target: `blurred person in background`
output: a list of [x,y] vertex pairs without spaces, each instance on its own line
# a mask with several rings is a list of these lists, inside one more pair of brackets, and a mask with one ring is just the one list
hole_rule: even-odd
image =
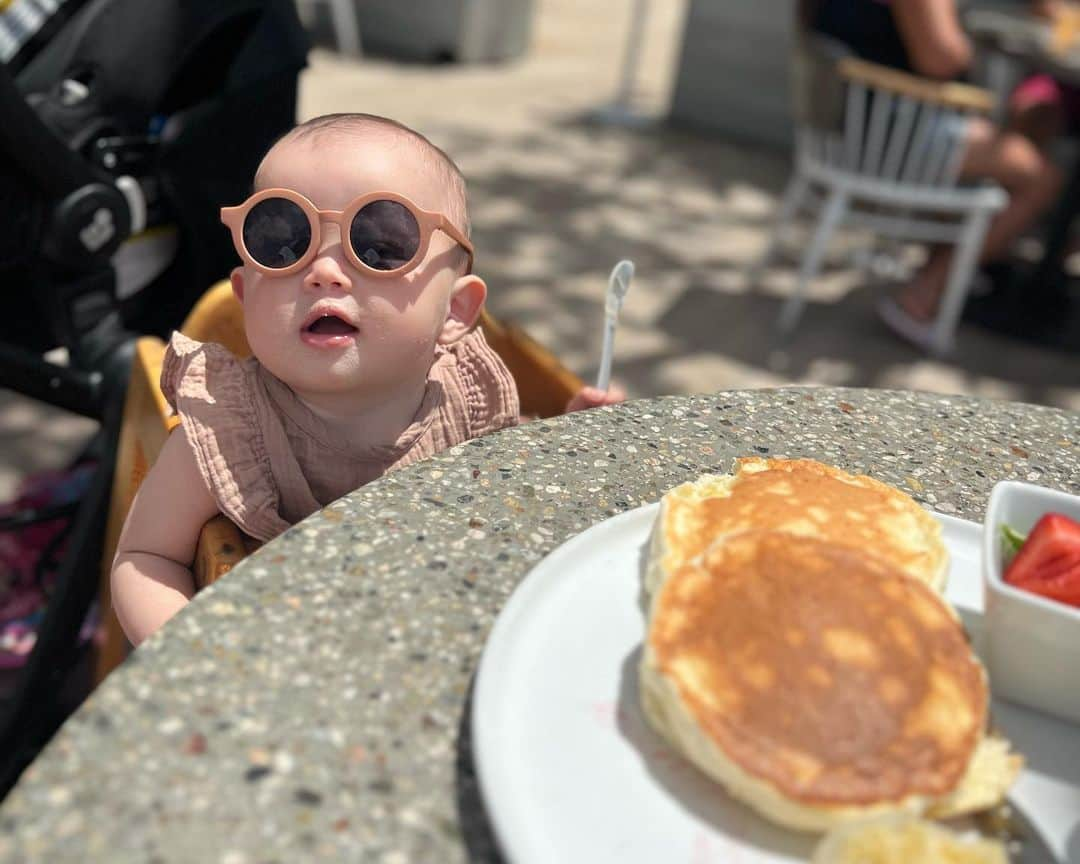
[[[1076,135],[1080,130],[1080,89],[1066,82],[1059,81],[1044,72],[1026,77],[1014,90],[1009,99],[1010,126],[1028,137],[1040,147],[1045,147],[1062,134]],[[1052,23],[1056,23],[1067,5],[1066,0],[1028,0],[1023,4],[1036,16]]]
[[[812,30],[842,42],[861,58],[926,78],[941,80],[961,79],[973,60],[973,46],[961,26],[956,0],[804,0],[801,20]],[[1062,186],[1061,173],[1030,139],[1016,130],[1004,130],[981,118],[973,118],[959,176],[965,179],[990,178],[1009,192],[1009,205],[991,221],[980,260],[984,262],[1006,255],[1013,241],[1053,204]],[[954,248],[934,245],[922,270],[882,309],[886,323],[906,338],[929,328],[944,290]]]

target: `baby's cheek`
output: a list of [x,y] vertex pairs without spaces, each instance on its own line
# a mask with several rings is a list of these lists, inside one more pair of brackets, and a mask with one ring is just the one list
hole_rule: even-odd
[[373,330],[368,333],[367,344],[385,360],[402,368],[412,368],[419,362],[432,357],[434,349],[435,339],[425,328],[404,328],[396,325],[396,327]]
[[385,301],[381,301],[380,306],[373,317],[377,319],[379,327],[385,339],[405,345],[421,345],[436,338],[443,322],[444,315],[440,317],[439,310],[429,302],[420,302],[399,308],[393,306]]
[[245,311],[245,325],[249,341],[255,346],[256,343],[263,344],[280,340],[292,330],[292,316],[287,314],[282,310],[271,308],[246,306]]

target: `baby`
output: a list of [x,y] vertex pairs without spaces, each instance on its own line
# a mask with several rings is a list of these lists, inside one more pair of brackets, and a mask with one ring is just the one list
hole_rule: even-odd
[[[242,361],[220,346],[173,335],[163,365],[161,388],[181,419],[182,432],[170,436],[137,493],[120,538],[111,576],[113,605],[127,637],[136,646],[186,604],[194,592],[191,566],[202,526],[220,511],[249,535],[263,542],[358,486],[466,440],[518,423],[519,405],[513,378],[475,325],[486,297],[485,282],[473,272],[464,178],[450,158],[421,135],[393,121],[360,113],[319,117],[294,128],[272,147],[255,174],[255,192],[244,204],[221,211],[244,265],[231,272],[232,288],[243,306],[246,335],[254,356]],[[569,411],[621,401],[621,393],[584,389],[566,406]]]

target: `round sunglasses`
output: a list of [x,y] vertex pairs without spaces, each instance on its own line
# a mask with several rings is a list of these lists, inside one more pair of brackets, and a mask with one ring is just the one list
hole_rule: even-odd
[[239,206],[221,208],[221,220],[231,231],[235,248],[245,263],[267,275],[283,276],[298,272],[316,257],[321,245],[321,227],[324,222],[339,224],[345,256],[354,267],[374,277],[399,276],[415,268],[425,258],[433,232],[440,229],[463,248],[468,256],[467,274],[472,272],[474,246],[443,214],[424,210],[404,196],[386,191],[368,193],[355,199],[343,210],[320,210],[302,194],[289,189],[273,188],[257,192]]

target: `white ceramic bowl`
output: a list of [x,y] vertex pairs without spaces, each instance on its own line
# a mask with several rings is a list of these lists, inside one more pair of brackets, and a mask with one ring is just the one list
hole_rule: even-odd
[[985,657],[994,695],[1080,723],[1080,609],[1013,587],[1003,581],[1003,552],[1000,527],[1004,523],[1026,535],[1042,515],[1055,511],[1080,522],[1080,497],[1026,483],[1003,481],[994,486],[986,512],[983,536],[983,568],[985,599]]

